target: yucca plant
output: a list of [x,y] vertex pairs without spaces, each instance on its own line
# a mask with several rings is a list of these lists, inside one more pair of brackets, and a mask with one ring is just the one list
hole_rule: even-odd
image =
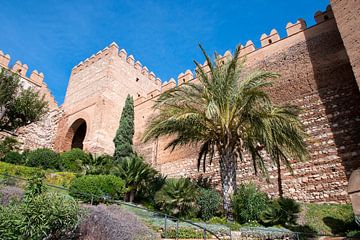
[[303,140],[304,132],[297,116],[298,108],[294,106],[274,106],[264,88],[271,86],[269,79],[278,77],[278,74],[259,70],[244,71],[244,61],[240,56],[240,46],[235,49],[234,57],[229,57],[224,61],[219,58],[222,57],[215,52],[215,61],[211,60],[202,47],[200,46],[206,59],[209,71],[205,72],[203,67],[196,62],[197,70],[197,82],[190,81],[179,86],[162,93],[156,101],[153,107],[160,112],[150,123],[144,133],[143,141],[170,135],[174,136],[165,148],[173,149],[177,147],[196,143],[200,143],[198,163],[198,169],[202,165],[204,172],[207,159],[211,162],[215,153],[219,156],[220,171],[225,214],[231,219],[231,196],[236,188],[236,175],[237,161],[244,158],[245,153],[249,151],[256,174],[260,170],[266,174],[266,167],[261,151],[265,149],[274,161],[283,159],[292,156],[295,151],[300,153],[296,155],[305,155],[306,151],[305,144]]
[[153,177],[157,172],[148,164],[143,160],[143,158],[135,154],[130,157],[124,158],[118,166],[114,168],[113,173],[118,176],[125,181],[125,186],[127,190],[125,197],[125,201],[133,202],[138,191],[145,181]]
[[197,203],[198,189],[196,185],[192,183],[189,179],[185,178],[178,179],[168,179],[163,187],[156,193],[155,197],[155,201],[162,211],[173,216],[180,217],[191,217],[196,215],[197,209]]

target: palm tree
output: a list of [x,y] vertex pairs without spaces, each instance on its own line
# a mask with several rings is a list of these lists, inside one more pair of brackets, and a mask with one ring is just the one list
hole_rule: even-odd
[[150,166],[150,165],[143,161],[142,157],[134,154],[132,156],[124,158],[122,162],[118,166],[113,169],[113,173],[125,181],[125,186],[127,189],[125,196],[125,200],[127,201],[134,202],[135,196],[139,189],[142,185],[144,181],[149,180],[154,177],[158,172]]
[[[198,162],[198,169],[202,163],[204,172],[207,159],[211,162],[215,153],[219,155],[220,174],[221,178],[224,210],[228,217],[231,217],[231,197],[236,187],[236,171],[238,159],[243,160],[245,153],[249,153],[256,173],[259,169],[266,173],[266,169],[261,150],[267,150],[276,157],[273,147],[277,146],[281,153],[286,149],[298,144],[305,146],[302,137],[303,130],[298,118],[293,115],[295,107],[287,106],[278,107],[273,105],[264,89],[272,84],[268,78],[276,78],[279,74],[258,70],[248,73],[244,73],[244,61],[239,57],[240,47],[237,47],[233,57],[223,61],[219,60],[221,56],[215,53],[215,61],[211,61],[204,49],[200,46],[208,64],[209,71],[205,72],[201,65],[196,62],[198,84],[192,81],[162,93],[154,104],[154,108],[159,110],[159,114],[150,123],[144,133],[143,142],[162,136],[171,135],[175,138],[165,147],[173,149],[180,146],[196,143],[200,143],[200,148]],[[293,131],[287,132],[281,128],[284,126]],[[278,136],[282,136],[281,141],[275,140]],[[288,143],[292,138],[297,141]],[[278,109],[283,111],[277,115]]]

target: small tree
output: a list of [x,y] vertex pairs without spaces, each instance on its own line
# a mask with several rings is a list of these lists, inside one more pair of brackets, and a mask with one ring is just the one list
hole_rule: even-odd
[[25,89],[21,86],[20,82],[19,75],[11,73],[11,72],[3,68],[0,72],[0,130],[6,130],[13,131],[19,127],[24,126],[37,121],[47,112],[48,108],[48,103],[44,100],[44,96],[40,97],[38,92],[37,92],[32,88]]
[[121,116],[118,131],[117,129],[116,135],[113,141],[115,145],[114,161],[118,163],[126,157],[130,156],[134,153],[132,145],[133,144],[134,126],[134,104],[133,99],[129,94],[126,99],[125,104]]

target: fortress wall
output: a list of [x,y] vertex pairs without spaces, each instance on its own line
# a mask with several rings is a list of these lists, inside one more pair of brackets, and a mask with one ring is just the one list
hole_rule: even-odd
[[[250,40],[241,50],[242,55],[247,57],[247,65],[248,69],[257,68],[280,73],[281,77],[275,80],[273,86],[267,90],[274,102],[281,104],[291,103],[300,106],[303,110],[301,118],[309,135],[307,141],[311,159],[305,163],[293,163],[294,175],[282,167],[283,186],[285,195],[301,201],[310,202],[348,202],[346,190],[347,181],[351,171],[359,167],[360,143],[360,108],[358,104],[360,97],[348,58],[345,49],[330,8],[326,11],[316,13],[315,18],[318,24],[307,29],[305,22],[300,19],[297,23],[287,25],[288,37],[281,39],[275,30],[261,36],[262,48],[256,50]],[[148,111],[152,101],[151,97],[137,100],[135,120],[136,128],[135,146],[138,150],[163,173],[171,177],[189,176],[196,177],[203,173],[197,171],[196,161],[197,153],[196,146],[177,149],[170,154],[170,150],[162,151],[168,140],[164,138],[159,139],[155,146],[153,142],[145,144],[138,141],[152,115]],[[267,184],[262,176],[255,177],[250,161],[238,163],[238,182],[254,181],[264,190],[273,196],[277,195],[276,168],[269,164],[271,183]],[[216,158],[204,176],[211,176],[215,184],[219,183],[219,170]]]
[[336,21],[348,55],[359,87],[360,89],[360,32],[358,31],[359,27],[360,15],[360,4],[358,0],[331,0],[331,5],[333,9]]
[[11,134],[21,143],[21,149],[33,149],[43,147],[53,148],[55,139],[55,135],[57,128],[57,124],[62,115],[62,111],[59,108],[51,92],[44,81],[44,73],[34,70],[27,76],[28,66],[24,64],[17,60],[13,66],[9,66],[10,60],[10,56],[0,51],[0,68],[4,68],[14,73],[19,75],[22,87],[26,89],[31,87],[36,91],[38,91],[40,96],[44,96],[45,101],[47,101],[49,110],[40,121],[28,125],[17,129],[15,133]]

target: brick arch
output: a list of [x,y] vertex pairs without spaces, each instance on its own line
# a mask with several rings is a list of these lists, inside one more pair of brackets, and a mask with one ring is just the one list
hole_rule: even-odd
[[63,148],[65,151],[74,148],[79,148],[83,149],[84,147],[84,142],[89,131],[89,126],[87,122],[84,118],[78,118],[71,124],[67,131],[64,139],[64,143]]

